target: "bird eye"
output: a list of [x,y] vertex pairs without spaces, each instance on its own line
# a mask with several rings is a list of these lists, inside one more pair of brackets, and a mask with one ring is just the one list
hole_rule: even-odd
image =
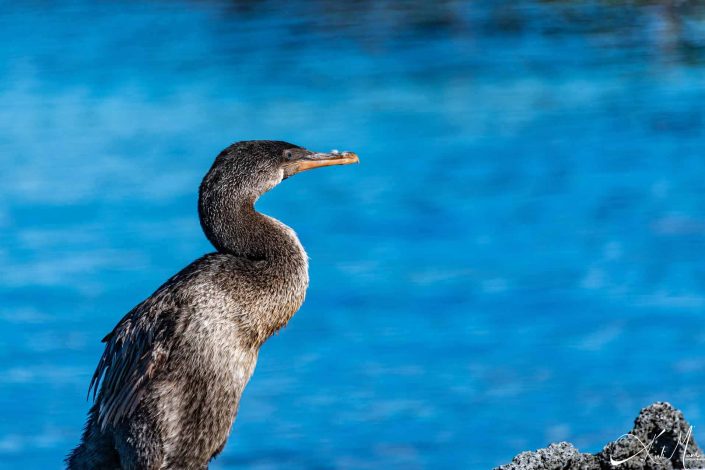
[[292,159],[292,155],[291,151],[287,151],[285,154],[287,160],[291,160]]

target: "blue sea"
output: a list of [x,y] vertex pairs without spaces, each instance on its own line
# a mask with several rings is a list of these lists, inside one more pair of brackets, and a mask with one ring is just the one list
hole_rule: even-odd
[[87,385],[103,348],[99,340],[132,308],[175,272],[212,249],[199,228],[196,206],[198,184],[218,152],[235,140],[281,139],[316,150],[356,150],[362,164],[317,170],[288,179],[260,200],[257,208],[295,228],[310,256],[311,283],[306,302],[287,327],[264,346],[227,446],[211,467],[267,469],[487,468],[510,461],[516,453],[565,439],[589,453],[628,431],[642,406],[665,400],[684,411],[702,445],[705,438],[705,8],[688,1],[548,1],[408,2],[238,1],[0,1],[0,468],[61,468],[64,456],[78,441],[88,408]]

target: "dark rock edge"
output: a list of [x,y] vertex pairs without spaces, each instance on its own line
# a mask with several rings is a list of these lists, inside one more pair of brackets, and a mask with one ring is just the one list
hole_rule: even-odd
[[641,410],[634,423],[634,427],[629,433],[606,445],[603,450],[595,454],[582,453],[571,444],[566,442],[551,444],[548,448],[524,452],[516,456],[511,463],[496,468],[495,470],[639,470],[705,469],[705,456],[696,443],[692,428],[681,412],[667,402],[657,402]]

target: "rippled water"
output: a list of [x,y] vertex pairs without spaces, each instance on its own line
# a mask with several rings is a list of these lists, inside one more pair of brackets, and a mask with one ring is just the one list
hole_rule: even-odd
[[705,323],[705,11],[685,3],[590,1],[568,2],[389,3],[257,2],[77,2],[57,6],[47,2],[0,2],[0,348],[0,465],[4,468],[55,468],[78,439],[88,405],[84,396],[101,349],[100,339],[123,314],[183,266],[211,249],[199,228],[195,207],[197,186],[218,151],[236,139],[281,138],[314,149],[351,149],[361,154],[361,166],[320,170],[292,178],[261,200],[259,209],[295,227],[310,255],[312,283],[306,303],[285,331],[265,345],[228,445],[212,468],[485,468],[508,461],[517,452],[567,438],[588,452],[628,430],[639,408],[659,399],[673,402],[705,436]]

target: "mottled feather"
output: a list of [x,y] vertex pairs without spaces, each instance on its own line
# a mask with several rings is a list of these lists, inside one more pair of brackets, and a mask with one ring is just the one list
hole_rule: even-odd
[[100,428],[104,429],[108,424],[115,425],[123,418],[130,416],[143,396],[146,386],[166,361],[173,346],[177,321],[182,316],[169,291],[169,284],[178,281],[176,276],[154,294],[125,315],[111,332],[102,339],[106,346],[89,386],[89,396],[91,391],[98,406]]

